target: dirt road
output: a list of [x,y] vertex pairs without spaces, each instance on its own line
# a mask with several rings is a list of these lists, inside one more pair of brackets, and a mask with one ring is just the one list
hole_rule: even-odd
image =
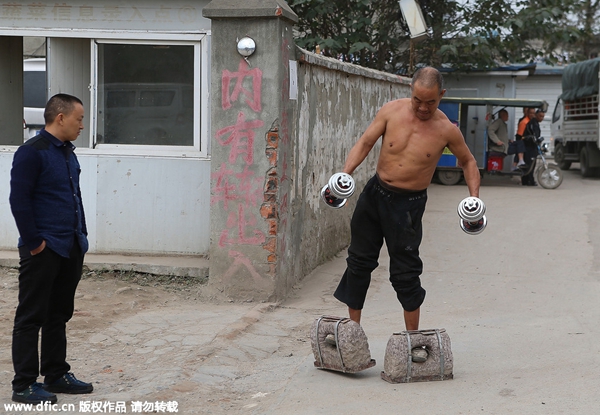
[[[423,283],[428,293],[421,314],[421,328],[445,328],[451,338],[455,365],[453,381],[391,384],[380,379],[386,344],[391,333],[403,330],[401,309],[389,284],[385,248],[373,277],[362,321],[376,366],[354,375],[314,369],[308,327],[319,315],[345,315],[346,309],[331,296],[345,267],[345,252],[315,270],[281,304],[251,303],[211,303],[204,300],[202,285],[134,274],[120,275],[85,273],[77,294],[75,316],[68,325],[69,361],[77,377],[94,383],[94,394],[79,396],[59,395],[59,404],[70,403],[77,409],[65,413],[93,413],[86,404],[107,405],[123,402],[128,413],[222,414],[283,415],[360,415],[368,413],[455,414],[579,414],[596,412],[600,393],[600,335],[596,323],[600,317],[600,179],[582,179],[577,171],[569,171],[558,190],[522,187],[509,180],[485,182],[480,195],[488,206],[488,227],[480,236],[467,236],[459,229],[455,206],[466,194],[465,186],[431,186],[424,222],[425,230],[421,252],[425,266]],[[17,270],[0,268],[0,317],[3,329],[0,335],[0,405],[10,402],[11,371],[10,340],[17,293]],[[94,413],[117,413],[108,406]]]
[[[94,394],[77,396],[59,395],[59,404],[74,404],[76,409],[67,413],[93,413],[89,405],[105,405],[98,413],[111,413],[111,406],[124,402],[128,413],[174,412],[186,414],[225,413],[265,397],[265,392],[280,387],[276,372],[279,365],[297,365],[299,357],[304,358],[308,349],[306,335],[309,319],[298,319],[306,327],[290,327],[292,335],[268,320],[273,304],[206,304],[199,301],[203,286],[181,278],[160,277],[133,273],[97,273],[86,270],[76,295],[76,310],[73,318],[68,324],[68,360],[77,378],[94,383]],[[17,302],[18,286],[16,269],[0,267],[0,318],[3,328],[0,339],[0,382],[2,389],[0,405],[10,402],[10,382],[13,376],[10,352],[12,323]],[[253,383],[254,365],[268,358],[274,366],[271,387],[261,380],[259,389]],[[285,309],[279,309],[277,319],[294,320]],[[235,389],[228,386],[233,380],[236,384]]]

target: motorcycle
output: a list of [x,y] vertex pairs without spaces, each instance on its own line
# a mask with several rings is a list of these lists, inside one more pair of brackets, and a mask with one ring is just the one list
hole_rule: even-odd
[[540,159],[542,163],[536,162],[536,166],[538,166],[534,175],[541,186],[547,189],[555,189],[559,187],[563,180],[563,172],[557,164],[548,162],[544,156],[545,151],[542,149],[541,145],[544,140],[544,137],[540,137],[535,140],[538,153],[538,162]]
[[548,150],[541,147],[544,141],[544,137],[525,136],[523,140],[529,140],[534,143],[537,151],[536,163],[531,163],[510,172],[503,172],[492,170],[486,170],[490,174],[506,175],[523,177],[529,174],[534,170],[534,177],[541,186],[546,189],[555,189],[559,187],[563,180],[563,173],[559,166],[554,163],[549,163],[544,156],[544,154]]

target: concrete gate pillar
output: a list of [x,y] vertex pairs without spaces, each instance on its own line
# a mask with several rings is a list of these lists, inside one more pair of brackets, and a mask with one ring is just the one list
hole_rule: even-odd
[[[273,301],[284,297],[289,288],[285,277],[286,235],[291,224],[287,219],[292,157],[291,142],[295,123],[291,122],[297,108],[294,85],[295,47],[291,28],[298,18],[284,0],[213,0],[203,10],[203,16],[212,19],[211,28],[211,236],[209,284],[213,292],[235,300]],[[256,44],[256,51],[246,59],[238,53],[237,44],[243,37],[250,37]]]

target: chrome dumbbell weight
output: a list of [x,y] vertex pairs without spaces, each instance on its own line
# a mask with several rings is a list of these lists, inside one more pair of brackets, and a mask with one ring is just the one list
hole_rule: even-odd
[[460,218],[459,223],[462,230],[466,233],[472,235],[476,235],[482,232],[487,225],[487,222],[485,214],[486,208],[482,200],[476,197],[467,197],[460,202],[458,206],[458,214]]
[[341,208],[346,204],[347,200],[355,192],[355,183],[353,178],[347,173],[340,172],[332,175],[327,184],[322,188],[320,193],[322,199],[326,204],[328,206],[334,208]]

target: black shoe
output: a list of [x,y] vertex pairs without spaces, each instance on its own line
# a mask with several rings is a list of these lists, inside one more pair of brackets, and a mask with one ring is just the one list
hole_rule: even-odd
[[14,391],[12,395],[12,400],[16,402],[24,403],[29,404],[37,404],[45,402],[49,402],[53,404],[57,402],[57,397],[52,393],[45,391],[42,384],[36,382],[31,385],[23,391],[19,392]]
[[43,388],[47,391],[55,393],[76,394],[82,394],[91,393],[93,390],[93,385],[90,383],[83,382],[75,378],[75,376],[71,373],[67,373],[61,377],[57,380],[49,384],[44,383]]
[[526,184],[529,186],[537,186],[539,185],[535,182],[531,182],[531,183]]

